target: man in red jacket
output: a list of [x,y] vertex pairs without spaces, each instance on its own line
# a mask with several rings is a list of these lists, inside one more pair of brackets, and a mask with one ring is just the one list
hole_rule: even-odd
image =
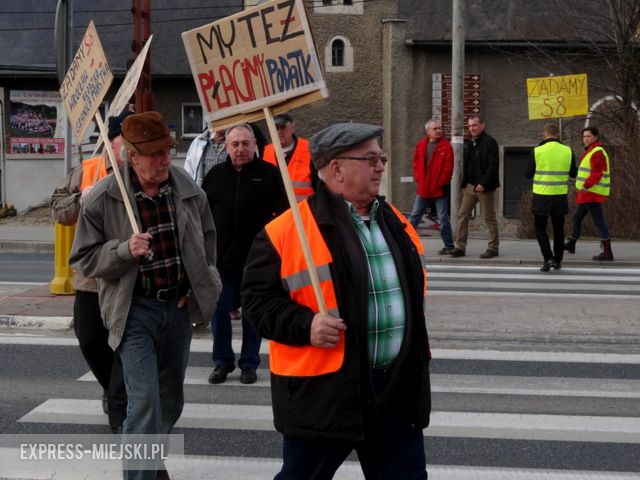
[[570,253],[575,253],[575,246],[581,232],[582,221],[587,214],[591,214],[593,222],[600,233],[602,250],[600,254],[591,258],[596,261],[613,261],[614,259],[611,248],[611,242],[609,230],[605,219],[602,205],[610,193],[610,164],[609,157],[599,140],[599,130],[595,127],[587,127],[582,130],[583,141],[585,152],[580,162],[576,183],[577,196],[576,201],[577,205],[572,220],[572,232],[565,243],[564,248]]
[[431,119],[424,125],[427,135],[416,144],[413,157],[413,164],[414,178],[417,184],[417,193],[414,205],[409,220],[414,227],[418,226],[430,200],[434,200],[437,212],[441,235],[444,246],[438,253],[442,255],[448,253],[454,249],[451,225],[449,218],[449,200],[450,184],[452,176],[454,154],[450,142],[443,137],[442,125],[440,121]]

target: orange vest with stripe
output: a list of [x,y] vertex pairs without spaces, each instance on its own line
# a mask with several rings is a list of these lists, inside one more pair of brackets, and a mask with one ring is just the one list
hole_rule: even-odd
[[93,157],[83,161],[82,164],[82,178],[80,188],[81,192],[86,186],[93,186],[96,182],[107,174],[106,165],[107,160],[106,157],[101,155],[102,156]]
[[[299,304],[307,306],[314,312],[319,311],[291,210],[288,210],[265,227],[265,231],[281,260],[281,279],[292,300]],[[330,349],[307,345],[288,345],[271,341],[269,350],[270,370],[273,374],[285,376],[298,376],[302,377],[317,376],[338,371],[343,364],[345,351],[345,332],[339,331],[340,338],[336,346]],[[339,318],[336,295],[330,272],[332,256],[322,236],[307,200],[298,203],[302,220],[319,277],[320,285],[328,311],[333,316]],[[407,227],[407,232],[421,256],[424,250],[418,235],[400,212],[392,206],[392,210]]]
[[[302,201],[313,193],[311,178],[311,166],[310,168],[311,159],[308,140],[298,137],[296,146],[288,166],[288,170],[293,186],[294,192],[298,201]],[[270,144],[264,148],[263,160],[277,166],[277,162],[274,145]]]

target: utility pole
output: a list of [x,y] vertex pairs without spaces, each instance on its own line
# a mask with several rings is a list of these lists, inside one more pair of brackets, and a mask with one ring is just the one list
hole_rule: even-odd
[[[55,23],[54,38],[56,61],[56,72],[59,85],[62,85],[67,71],[73,58],[73,7],[74,0],[59,0],[57,5]],[[65,132],[65,146],[64,169],[65,175],[70,172],[72,160],[72,130],[67,116],[67,122]],[[82,139],[76,139],[78,143]]]
[[[133,25],[134,31],[132,44],[133,58],[131,62],[137,57],[145,43],[151,35],[151,0],[133,0],[132,12],[134,17]],[[155,109],[155,99],[152,93],[151,60],[151,50],[148,51],[140,79],[135,92],[135,112],[140,113]]]
[[452,138],[452,144],[454,151],[454,166],[451,184],[451,222],[454,233],[457,228],[458,214],[460,203],[460,187],[463,163],[464,119],[464,54],[465,48],[463,0],[453,0],[452,31],[452,122],[451,126]]

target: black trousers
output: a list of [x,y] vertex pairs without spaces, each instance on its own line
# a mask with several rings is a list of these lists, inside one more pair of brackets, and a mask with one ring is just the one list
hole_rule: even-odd
[[564,225],[565,215],[551,216],[551,220],[553,231],[554,242],[552,251],[549,237],[547,233],[547,226],[548,216],[544,215],[534,215],[534,220],[536,237],[545,261],[553,259],[558,263],[562,262],[564,251]]
[[82,353],[91,371],[107,394],[109,407],[109,422],[111,427],[121,426],[126,416],[127,400],[121,361],[108,344],[108,331],[104,326],[101,318],[97,292],[76,291],[74,305],[74,317],[73,321],[74,329]]

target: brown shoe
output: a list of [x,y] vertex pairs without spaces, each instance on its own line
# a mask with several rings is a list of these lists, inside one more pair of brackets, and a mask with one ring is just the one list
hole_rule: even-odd
[[465,251],[462,250],[457,248],[454,248],[454,249],[448,252],[450,256],[455,257],[461,257],[465,256]]
[[444,255],[451,254],[451,252],[455,249],[452,247],[449,248],[445,247],[443,248],[437,252],[439,256],[440,255]]
[[496,257],[499,255],[498,251],[489,249],[486,250],[486,251],[479,256],[479,258],[486,259]]

